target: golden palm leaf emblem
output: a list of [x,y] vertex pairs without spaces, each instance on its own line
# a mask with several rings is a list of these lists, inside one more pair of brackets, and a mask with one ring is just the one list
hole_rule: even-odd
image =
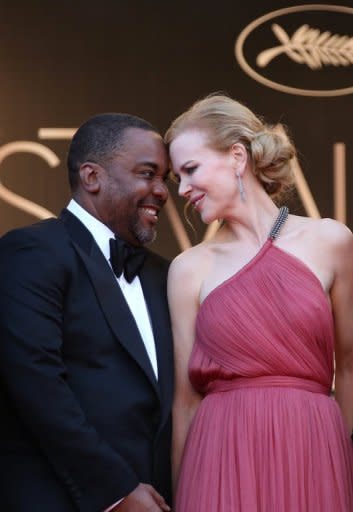
[[314,71],[328,65],[339,66],[348,66],[353,64],[353,38],[346,35],[341,36],[327,31],[322,32],[305,24],[299,27],[290,37],[282,27],[277,24],[273,24],[271,28],[281,45],[262,51],[257,57],[256,62],[259,67],[266,67],[273,59],[281,54],[285,54],[293,61],[299,64],[304,64]]

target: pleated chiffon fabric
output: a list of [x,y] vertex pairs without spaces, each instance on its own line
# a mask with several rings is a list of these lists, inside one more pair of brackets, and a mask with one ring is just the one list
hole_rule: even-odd
[[204,397],[192,423],[185,447],[176,496],[176,512],[353,512],[353,453],[352,444],[338,405],[330,395],[333,373],[334,323],[330,304],[319,280],[307,266],[294,256],[279,248],[269,239],[253,259],[238,272],[212,291],[201,305],[196,324],[196,336],[189,366],[189,374],[192,384]]

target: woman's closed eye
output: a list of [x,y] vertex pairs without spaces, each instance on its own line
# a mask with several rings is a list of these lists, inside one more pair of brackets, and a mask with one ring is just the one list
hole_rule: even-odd
[[198,167],[197,165],[192,165],[194,166],[190,166],[184,167],[184,171],[187,175],[191,175],[196,171]]
[[178,184],[180,184],[181,180],[181,178],[180,173],[182,176],[183,174],[189,176],[190,176],[197,170],[198,166],[196,165],[190,165],[182,168],[179,175],[179,173],[171,172],[171,177],[172,181]]

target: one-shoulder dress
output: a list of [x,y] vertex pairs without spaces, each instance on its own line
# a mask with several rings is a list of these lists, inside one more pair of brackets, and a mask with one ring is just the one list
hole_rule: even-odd
[[353,512],[353,452],[351,440],[337,403],[330,395],[333,375],[334,323],[329,301],[318,278],[302,261],[277,246],[273,238],[269,238],[254,258],[239,271],[212,291],[201,304],[196,323],[196,337],[189,365],[189,377],[194,388],[204,395],[190,428],[184,451],[176,496],[175,512]]

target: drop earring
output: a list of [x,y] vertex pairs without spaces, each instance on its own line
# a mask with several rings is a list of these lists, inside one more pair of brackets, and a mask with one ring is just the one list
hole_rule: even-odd
[[239,191],[241,200],[243,202],[245,202],[245,191],[243,183],[242,177],[239,172],[236,172],[236,175],[238,186]]

